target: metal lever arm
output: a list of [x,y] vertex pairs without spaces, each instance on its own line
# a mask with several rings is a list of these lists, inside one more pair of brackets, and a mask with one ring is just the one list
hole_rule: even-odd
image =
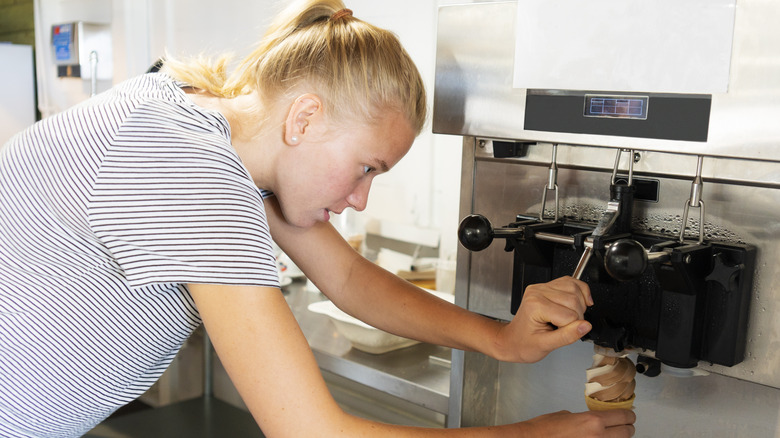
[[572,275],[573,278],[579,279],[591,257],[594,237],[602,236],[606,234],[615,222],[619,213],[619,203],[615,201],[610,201],[598,224],[591,234],[592,235],[585,240],[585,248],[581,257]]

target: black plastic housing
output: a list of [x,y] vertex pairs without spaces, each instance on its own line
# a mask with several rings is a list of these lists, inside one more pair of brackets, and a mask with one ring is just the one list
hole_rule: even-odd
[[[617,233],[594,241],[594,253],[581,278],[589,284],[595,304],[587,310],[585,317],[594,327],[585,338],[599,345],[620,351],[626,348],[651,349],[662,363],[677,367],[694,367],[700,360],[731,367],[744,359],[750,300],[756,256],[755,246],[745,244],[713,241],[681,243],[671,237],[646,233]],[[593,229],[593,225],[540,222],[529,216],[517,216],[517,222],[508,226],[523,228],[522,238],[508,238],[505,250],[514,252],[513,285],[511,311],[516,313],[526,287],[531,284],[549,281],[560,276],[571,275],[582,253],[585,239]],[[646,248],[670,253],[667,261],[651,263],[638,279],[618,282],[607,274],[603,261],[604,247],[613,241],[627,237],[637,240]],[[534,238],[537,231],[574,237],[574,245],[567,245]]]

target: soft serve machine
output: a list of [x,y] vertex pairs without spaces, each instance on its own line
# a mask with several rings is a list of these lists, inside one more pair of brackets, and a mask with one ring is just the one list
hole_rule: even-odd
[[661,1],[635,9],[627,2],[600,0],[594,2],[523,0],[515,2],[487,2],[441,7],[439,17],[433,132],[464,136],[456,304],[502,321],[512,319],[527,285],[566,275],[578,276],[590,285],[595,302],[585,315],[595,329],[581,342],[554,352],[537,364],[506,364],[472,353],[454,352],[448,425],[465,426],[512,422],[563,409],[585,411],[582,389],[594,347],[628,353],[637,364],[637,436],[780,436],[780,321],[775,316],[780,309],[780,34],[780,7],[768,0]]

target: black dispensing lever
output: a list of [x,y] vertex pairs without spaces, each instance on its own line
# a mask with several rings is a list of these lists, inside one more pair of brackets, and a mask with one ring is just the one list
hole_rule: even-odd
[[[617,177],[618,168],[623,150],[618,148],[612,174],[610,186],[610,200],[597,225],[587,240],[581,257],[572,275],[575,279],[580,279],[591,257],[596,241],[602,239],[612,233],[625,233],[630,231],[630,225],[633,208],[633,196],[634,191],[633,182],[633,160],[629,158],[629,170],[627,184],[617,184]],[[633,151],[629,151],[632,156]]]
[[[607,244],[604,256],[604,266],[608,274],[619,281],[629,281],[639,278],[651,263],[668,261],[670,256],[668,251],[652,251],[645,249],[643,245],[634,239],[623,238],[611,243]],[[481,251],[487,248],[495,238],[524,239],[526,231],[525,227],[511,227],[493,228],[490,222],[484,215],[473,214],[464,218],[459,225],[458,234],[460,243],[467,249],[471,251]],[[598,227],[585,244],[585,250],[575,270],[574,276],[578,279],[589,259],[593,246],[591,237],[601,235],[604,229],[608,229],[618,211],[609,209],[604,218],[602,227]],[[535,239],[569,245],[574,243],[574,237],[536,231],[532,234]]]
[[[509,227],[493,228],[490,222],[485,216],[478,214],[472,214],[465,217],[461,222],[458,229],[458,237],[461,244],[467,249],[471,251],[480,251],[486,249],[492,242],[494,238],[502,238],[512,240],[523,240],[528,238],[557,243],[571,245],[576,241],[573,237],[552,233],[528,229],[527,226],[535,224],[540,224],[540,221],[533,219],[512,223]],[[511,252],[511,248],[506,250]]]
[[670,256],[668,252],[662,251],[647,251],[642,244],[635,240],[624,238],[616,241],[610,244],[605,253],[604,258],[604,265],[607,272],[610,276],[620,281],[630,281],[638,278],[643,274],[649,263],[668,261]]
[[458,234],[459,240],[463,246],[471,251],[480,251],[486,249],[492,242],[494,238],[508,238],[512,237],[517,238],[522,238],[524,230],[521,228],[493,228],[490,222],[485,216],[477,214],[473,214],[464,218],[459,225]]

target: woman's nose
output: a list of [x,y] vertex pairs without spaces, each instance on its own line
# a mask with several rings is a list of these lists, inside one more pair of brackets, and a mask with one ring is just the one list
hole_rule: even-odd
[[362,211],[366,208],[368,195],[370,190],[371,182],[369,179],[368,181],[360,183],[346,198],[347,203],[356,211]]

